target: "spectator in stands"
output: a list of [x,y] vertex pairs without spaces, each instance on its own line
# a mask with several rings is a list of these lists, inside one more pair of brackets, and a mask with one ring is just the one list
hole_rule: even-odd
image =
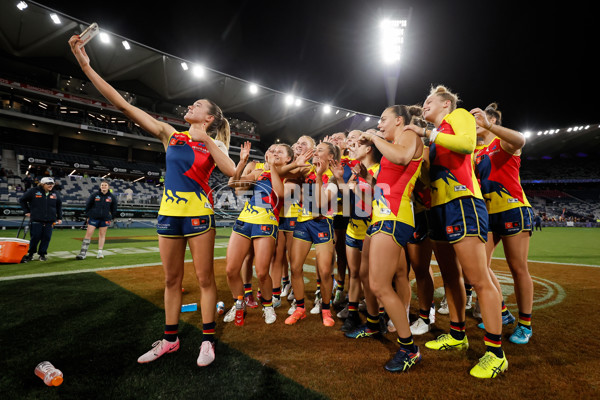
[[535,216],[534,223],[534,229],[537,231],[539,227],[539,231],[542,231],[542,219],[539,213]]
[[81,260],[85,259],[95,229],[98,228],[99,233],[97,258],[104,258],[103,251],[107,229],[111,225],[111,221],[115,219],[117,210],[117,198],[111,193],[108,182],[102,180],[99,190],[88,198],[85,211],[88,218],[88,224],[86,234],[83,240],[80,252],[75,258]]
[[25,212],[25,216],[30,217],[30,233],[31,237],[28,255],[24,257],[23,262],[27,262],[33,260],[33,256],[37,251],[40,261],[46,261],[47,250],[51,239],[54,223],[62,224],[62,201],[59,195],[53,190],[54,186],[54,180],[50,177],[43,177],[39,185],[28,190],[19,200],[20,205]]
[[26,175],[22,180],[25,190],[27,190],[31,188],[32,186],[33,180],[31,176],[31,174],[26,174]]
[[139,363],[151,362],[166,354],[177,351],[180,345],[178,333],[182,299],[182,282],[184,274],[184,259],[187,246],[189,246],[200,290],[203,337],[196,365],[203,367],[212,363],[215,358],[215,319],[217,292],[214,268],[215,223],[212,198],[208,181],[216,165],[227,177],[235,173],[235,164],[229,157],[230,127],[220,108],[213,102],[207,99],[199,99],[189,106],[184,120],[191,125],[187,131],[179,132],[171,125],[157,119],[131,104],[123,97],[91,67],[89,58],[78,36],[74,34],[69,41],[69,45],[82,70],[99,92],[120,111],[147,132],[161,141],[165,149],[167,166],[163,199],[159,211],[157,230],[159,237],[158,243],[165,276],[164,304],[165,308],[165,321],[163,338],[155,343],[151,349],[137,359]]

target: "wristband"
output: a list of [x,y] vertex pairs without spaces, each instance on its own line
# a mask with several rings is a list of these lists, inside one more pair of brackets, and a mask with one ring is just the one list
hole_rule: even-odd
[[434,143],[436,138],[439,133],[436,129],[433,129],[430,134],[429,137],[429,139],[430,143]]

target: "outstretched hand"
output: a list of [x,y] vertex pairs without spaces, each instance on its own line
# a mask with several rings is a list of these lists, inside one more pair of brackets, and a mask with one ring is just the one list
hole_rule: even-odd
[[302,167],[313,157],[314,153],[314,149],[308,149],[296,156],[295,162],[296,166],[301,167]]
[[251,143],[248,141],[247,141],[243,144],[242,144],[240,152],[240,161],[247,162],[249,157],[251,147]]
[[72,35],[68,42],[70,46],[71,50],[78,62],[81,68],[90,65],[90,60],[80,39],[78,35]]

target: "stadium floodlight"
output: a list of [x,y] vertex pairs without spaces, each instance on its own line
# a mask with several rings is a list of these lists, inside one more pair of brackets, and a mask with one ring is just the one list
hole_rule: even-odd
[[130,50],[131,48],[131,47],[127,40],[123,40],[122,43],[123,47],[127,50]]
[[110,38],[108,34],[104,32],[100,32],[99,37],[101,42],[106,44],[110,43]]
[[294,103],[294,98],[291,94],[287,94],[289,95],[286,95],[284,100],[286,105],[293,105]]
[[407,24],[407,20],[394,20],[386,19],[381,22],[380,27],[380,41],[383,62],[387,64],[392,64],[400,62],[402,45],[404,42],[404,36]]
[[21,1],[17,4],[17,8],[21,11],[22,11],[28,7],[28,5],[25,1]]
[[192,70],[194,76],[200,78],[204,76],[205,72],[205,70],[203,66],[199,65],[195,65]]
[[302,105],[302,99],[298,98],[296,98],[294,102],[294,104],[297,108],[298,107]]
[[61,20],[60,19],[56,13],[52,13],[51,15],[50,13],[50,17],[55,24],[61,24]]
[[181,64],[180,64],[183,70],[186,71],[189,69],[189,68],[186,62],[181,62]]
[[532,135],[530,131],[525,131],[524,133],[524,137],[527,138],[531,137],[531,135]]
[[331,106],[327,104],[323,105],[323,111],[325,114],[329,114],[331,111]]
[[249,90],[251,94],[257,94],[258,92],[258,86],[255,84],[251,83],[249,86]]
[[370,121],[370,117],[368,116],[365,117],[365,122],[369,122]]

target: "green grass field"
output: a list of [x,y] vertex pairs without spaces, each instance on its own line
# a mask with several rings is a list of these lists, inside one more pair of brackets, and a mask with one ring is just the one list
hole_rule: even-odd
[[[55,230],[49,249],[49,261],[45,262],[34,261],[26,264],[0,264],[0,278],[9,276],[109,268],[127,265],[160,264],[160,256],[158,251],[157,236],[154,229],[147,228],[143,229],[111,229],[108,233],[104,251],[106,258],[96,260],[97,235],[93,238],[87,260],[77,261],[73,258],[79,251],[84,234],[82,230]],[[529,260],[562,263],[568,263],[600,266],[600,229],[586,228],[546,228],[541,232],[535,232],[531,239],[529,256]],[[231,228],[218,228],[215,246],[215,257],[225,257],[226,248],[231,232]],[[13,230],[3,231],[3,237],[14,237],[17,232]],[[494,257],[504,257],[501,243],[496,250]],[[189,249],[185,259],[191,260]]]
[[[217,359],[212,367],[201,369],[194,365],[202,333],[198,323],[180,321],[180,333],[185,339],[179,352],[147,365],[138,365],[134,360],[159,337],[164,321],[164,310],[159,306],[163,285],[160,271],[153,268],[147,291],[153,296],[153,302],[95,272],[125,266],[160,265],[156,234],[153,229],[110,229],[105,247],[106,258],[99,260],[95,258],[96,241],[92,242],[87,260],[81,261],[74,260],[85,232],[78,230],[58,230],[54,232],[47,262],[34,261],[24,264],[0,264],[0,308],[3,317],[0,323],[3,353],[0,359],[0,391],[4,398],[18,399],[57,398],[131,399],[208,397],[212,398],[279,399],[345,398],[344,393],[323,395],[320,388],[321,382],[301,385],[288,377],[302,376],[303,372],[274,368],[267,362],[256,360],[240,350],[240,344],[253,337],[241,335],[236,329],[229,332],[231,342],[220,340],[217,346]],[[541,232],[535,232],[531,241],[530,260],[600,266],[600,230],[580,228],[546,228]],[[51,361],[65,373],[65,382],[59,388],[48,388],[33,373],[36,364],[45,360]],[[383,381],[397,380],[396,388],[402,387],[401,377],[386,375],[382,370],[364,382],[376,397],[385,397]],[[224,257],[231,229],[218,229],[214,257]],[[461,375],[457,378],[473,384],[473,393],[485,393],[493,383],[474,382]],[[264,336],[258,341],[287,346],[294,346],[281,338]],[[123,271],[133,279],[150,273],[148,267]],[[435,362],[430,353],[429,360],[417,374],[427,374]],[[218,289],[224,297],[228,291],[222,274]],[[287,329],[279,319],[272,333]],[[217,338],[224,334],[223,329],[230,329],[219,322]],[[544,343],[544,334],[540,329],[536,337],[539,343]],[[17,231],[3,231],[3,237],[15,236]],[[343,374],[342,370],[334,373],[332,365],[323,367],[331,373]],[[502,257],[501,245],[494,256]],[[512,371],[511,379],[518,378],[518,372]],[[267,329],[254,325],[246,334],[254,329]],[[421,381],[429,379],[424,375],[417,375]],[[25,277],[32,274],[43,274],[39,277]],[[565,266],[565,276],[571,267]]]

